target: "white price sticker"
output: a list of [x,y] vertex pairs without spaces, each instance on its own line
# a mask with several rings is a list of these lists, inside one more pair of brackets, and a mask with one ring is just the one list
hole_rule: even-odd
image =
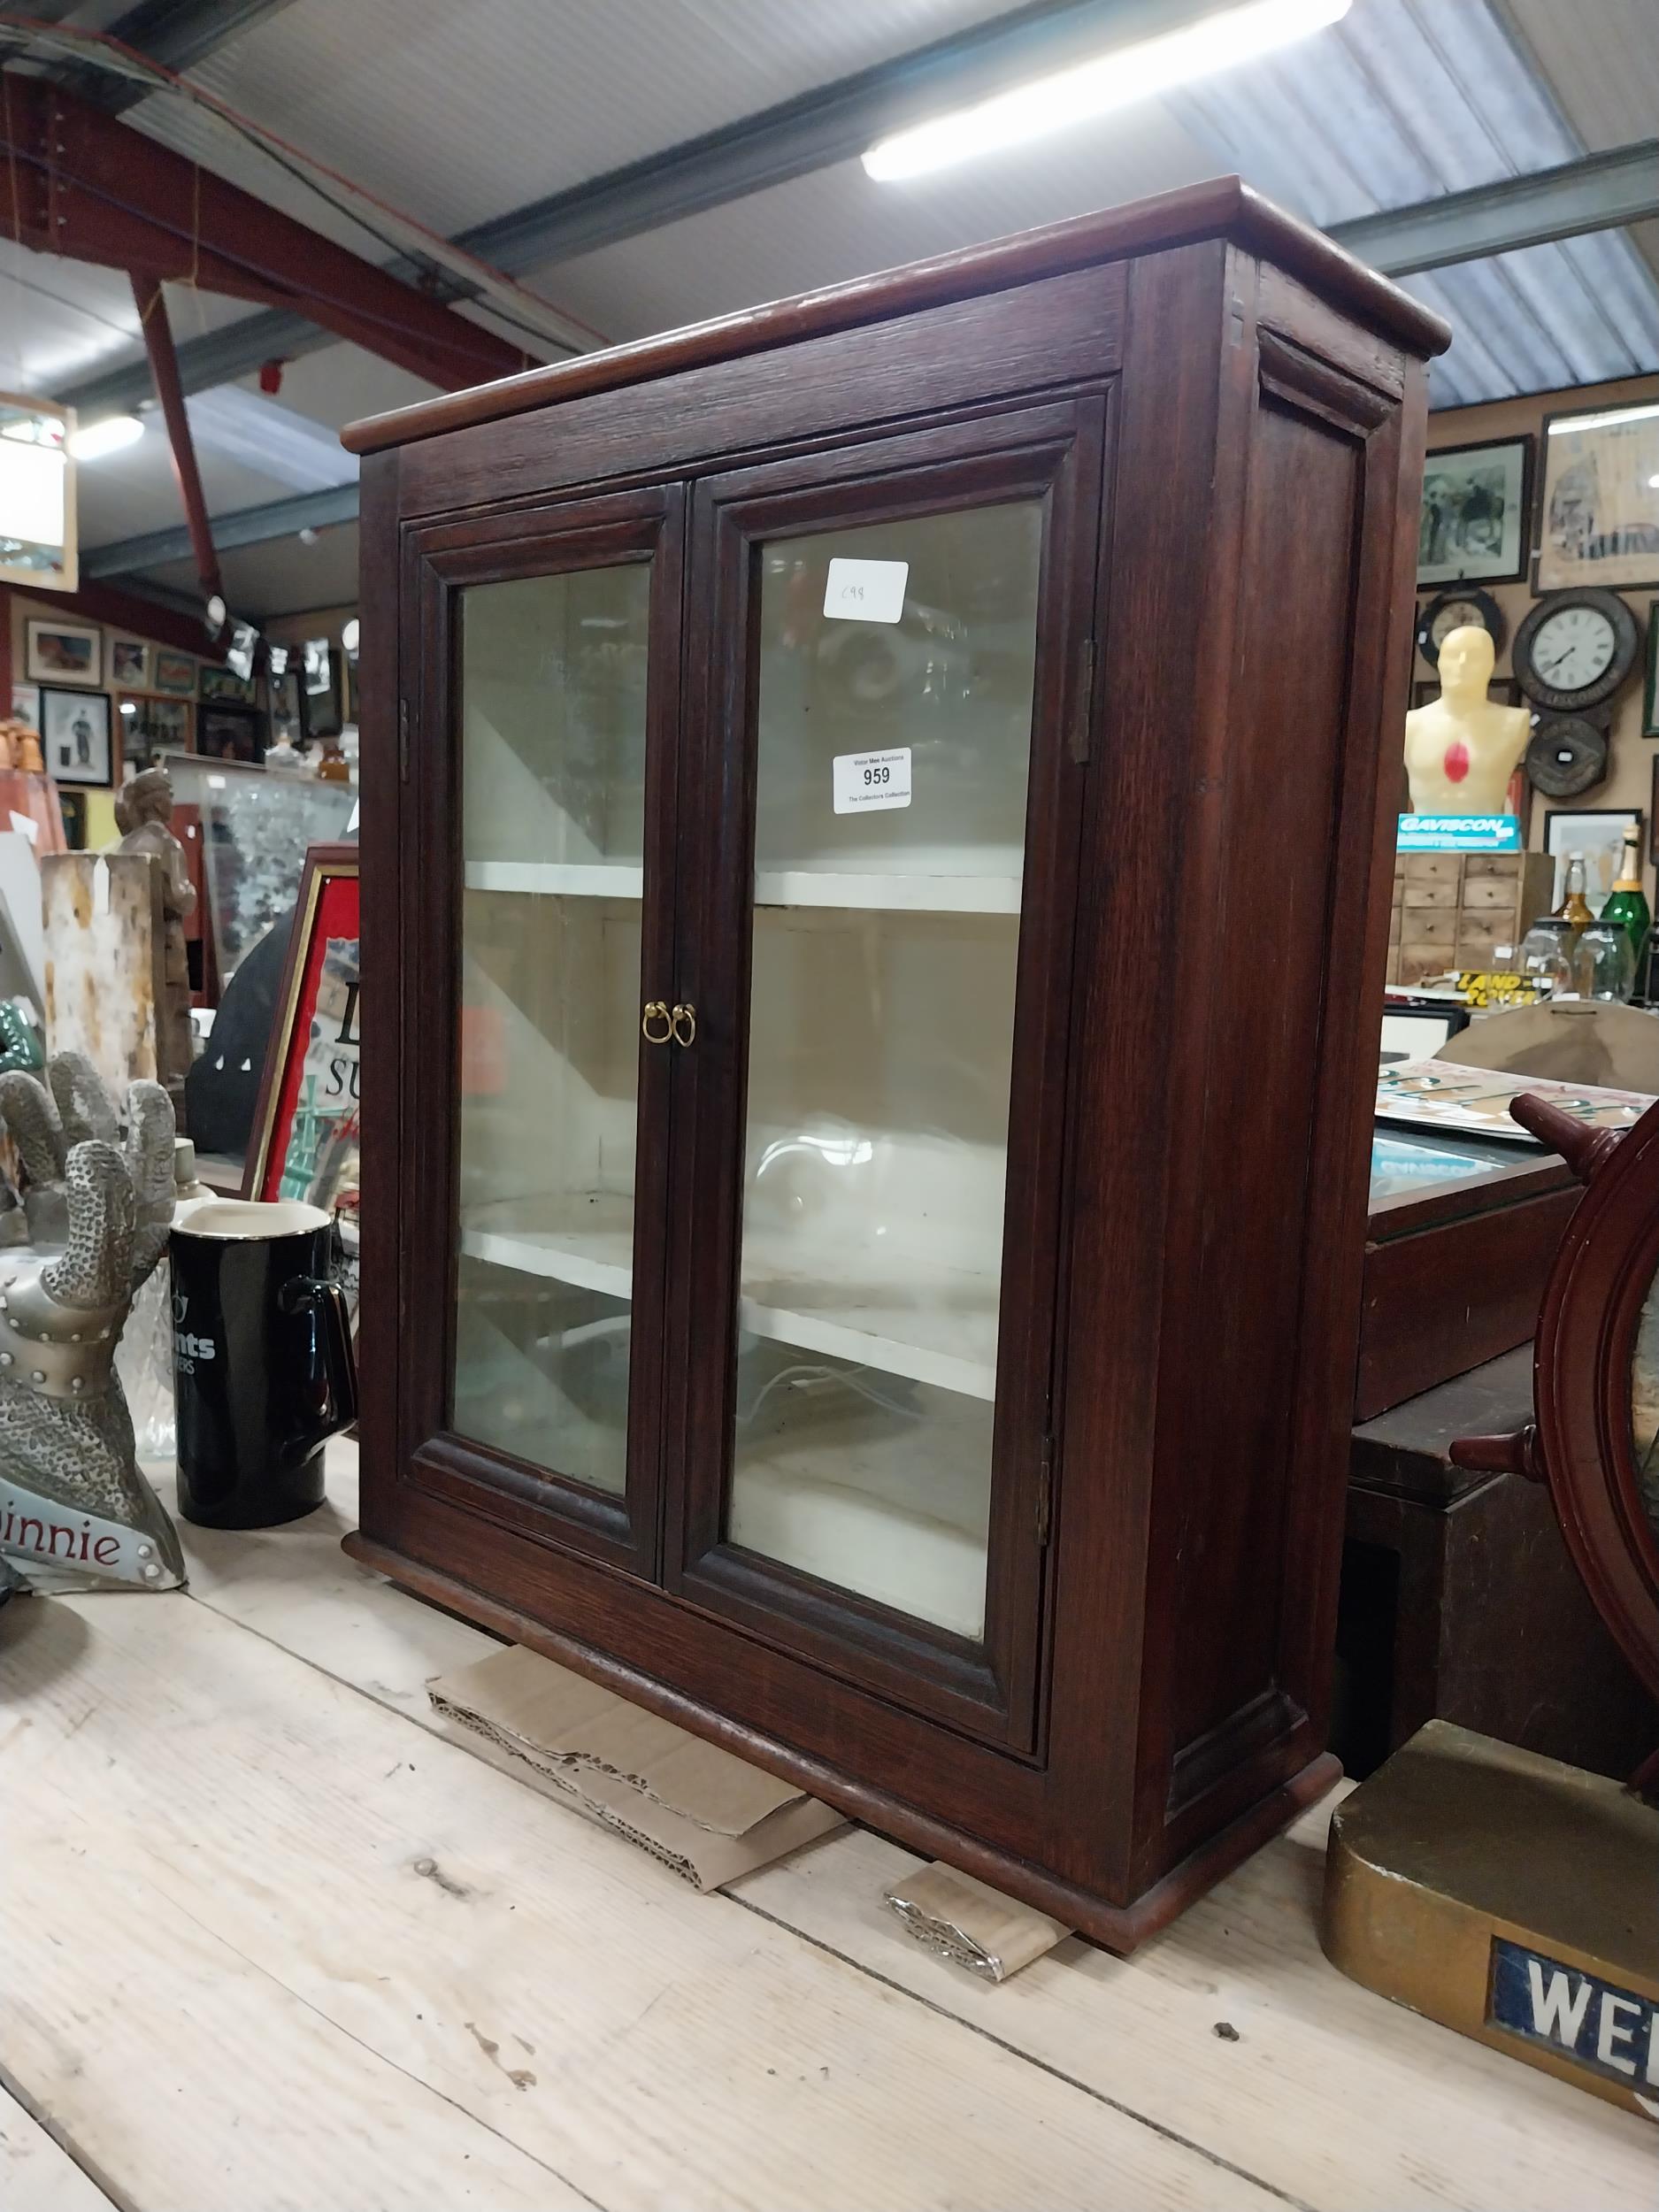
[[35,844],[39,833],[37,823],[31,818],[13,810],[9,810],[10,823],[12,830],[23,835],[32,846]]
[[833,803],[835,814],[908,808],[911,802],[911,749],[903,748],[833,757]]
[[830,561],[823,611],[827,618],[893,624],[902,619],[909,563],[834,557]]

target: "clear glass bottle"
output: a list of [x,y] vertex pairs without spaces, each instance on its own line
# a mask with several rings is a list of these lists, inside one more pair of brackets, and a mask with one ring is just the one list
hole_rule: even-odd
[[1573,949],[1574,979],[1580,997],[1623,1003],[1630,998],[1636,964],[1628,933],[1617,920],[1609,921],[1604,917],[1579,933]]
[[1544,995],[1565,995],[1572,991],[1572,933],[1565,922],[1551,916],[1536,919],[1525,934],[1513,959],[1517,972],[1534,985]]

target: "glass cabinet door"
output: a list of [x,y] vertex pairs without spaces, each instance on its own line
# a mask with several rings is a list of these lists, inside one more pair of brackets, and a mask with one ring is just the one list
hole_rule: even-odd
[[941,1689],[1002,1708],[1013,1695],[1036,1630],[1056,1254],[1060,1067],[1033,1068],[1068,941],[1079,770],[1066,742],[1082,712],[1100,475],[1099,410],[1078,405],[895,442],[705,487],[707,545],[734,614],[716,634],[741,667],[745,727],[724,734],[742,751],[745,806],[725,828],[710,899],[741,898],[729,1033],[710,983],[715,1067],[725,1033],[744,1062],[723,1177],[730,1345],[709,1360],[725,1382],[718,1494],[705,1476],[689,1523],[687,1573],[731,1603],[841,1639],[859,1621],[869,1663],[915,1669],[931,1644]]
[[639,1568],[654,1565],[667,1069],[642,1035],[642,1010],[672,964],[672,765],[677,699],[678,543],[664,558],[670,503],[658,494],[648,517],[541,536],[511,554],[474,552],[447,578],[461,878],[453,964],[458,1079],[450,1223],[456,1270],[443,1426],[454,1439],[499,1456],[519,1495],[554,1510]]

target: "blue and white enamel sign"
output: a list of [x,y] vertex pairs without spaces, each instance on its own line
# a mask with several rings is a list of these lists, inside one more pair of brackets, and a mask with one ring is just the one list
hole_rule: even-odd
[[1659,2087],[1659,2001],[1603,1981],[1593,1974],[1502,1939],[1493,1939],[1487,2022],[1570,2061],[1598,2078],[1636,2088]]

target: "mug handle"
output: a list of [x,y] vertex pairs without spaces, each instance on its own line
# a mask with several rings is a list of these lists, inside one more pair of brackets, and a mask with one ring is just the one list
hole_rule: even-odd
[[302,1380],[305,1401],[316,1421],[312,1442],[319,1443],[349,1427],[357,1416],[357,1375],[346,1297],[339,1283],[325,1278],[296,1277],[282,1286],[279,1300],[284,1312],[296,1315],[304,1312],[309,1319],[307,1370]]

